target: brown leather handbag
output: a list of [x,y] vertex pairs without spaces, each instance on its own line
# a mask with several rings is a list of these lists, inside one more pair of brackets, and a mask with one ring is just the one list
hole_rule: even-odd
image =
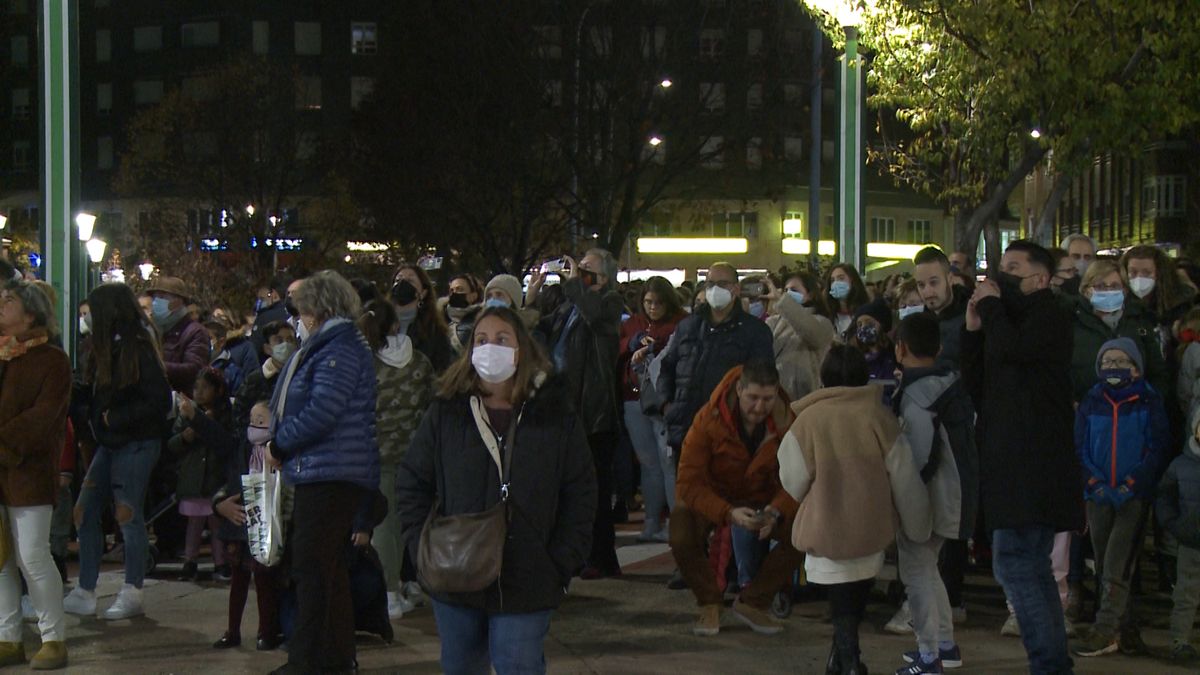
[[440,517],[441,497],[435,501],[420,534],[417,564],[420,580],[425,589],[434,593],[470,593],[484,590],[500,577],[509,520],[508,500],[511,463],[518,414],[514,413],[511,425],[503,441],[503,453],[501,468],[500,502],[485,511]]

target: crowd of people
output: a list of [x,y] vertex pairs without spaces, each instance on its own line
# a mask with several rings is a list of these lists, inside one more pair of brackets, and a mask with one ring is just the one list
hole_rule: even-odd
[[[258,289],[254,311],[195,305],[196,293],[177,277],[156,277],[140,295],[124,284],[102,284],[79,306],[79,366],[72,372],[56,317],[54,290],[0,263],[0,407],[0,665],[25,663],[20,617],[36,618],[43,642],[30,664],[44,670],[67,665],[64,612],[97,616],[96,586],[103,559],[123,560],[125,584],[99,618],[118,621],[146,612],[141,590],[151,549],[182,560],[182,580],[198,578],[206,538],[216,580],[229,582],[228,625],[212,647],[237,649],[251,582],[258,605],[257,650],[288,649],[278,673],[353,672],[356,629],[392,637],[390,621],[429,604],[438,623],[444,670],[453,673],[545,671],[542,642],[572,581],[620,577],[615,531],[640,496],[645,519],[637,541],[667,543],[679,568],[669,586],[690,591],[699,607],[692,634],[719,634],[728,593],[731,617],[764,635],[783,631],[771,603],[805,584],[823,590],[835,628],[826,673],[864,673],[858,632],[876,577],[894,560],[907,597],[887,629],[913,635],[916,649],[898,656],[898,675],[936,674],[965,663],[954,629],[966,617],[962,583],[970,558],[990,566],[1010,605],[1003,633],[1022,636],[1032,673],[1069,673],[1076,657],[1146,653],[1132,599],[1139,572],[1155,564],[1162,589],[1173,593],[1171,658],[1196,659],[1189,637],[1200,597],[1200,319],[1194,270],[1148,245],[1103,258],[1088,238],[1074,234],[1057,250],[1016,240],[985,279],[963,254],[921,249],[910,272],[869,284],[851,264],[744,277],[721,261],[678,288],[662,276],[618,284],[618,262],[602,248],[533,269],[528,279],[455,274],[442,295],[424,268],[404,263],[382,284],[329,271],[271,278]],[[242,476],[274,471],[282,478],[283,554],[275,565],[256,560],[248,538]],[[79,574],[64,599],[71,521],[78,536]],[[1094,560],[1094,588],[1085,591],[1088,558]]]

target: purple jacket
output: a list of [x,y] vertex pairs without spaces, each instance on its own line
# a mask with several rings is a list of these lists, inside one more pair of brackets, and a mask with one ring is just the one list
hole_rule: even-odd
[[207,330],[201,324],[187,316],[163,336],[162,345],[163,358],[168,380],[173,390],[192,397],[196,377],[201,370],[209,364],[211,345]]

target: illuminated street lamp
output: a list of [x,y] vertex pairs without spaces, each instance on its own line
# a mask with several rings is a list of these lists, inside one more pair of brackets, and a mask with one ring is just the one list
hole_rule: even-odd
[[255,208],[253,204],[249,204],[245,207],[245,211],[248,217],[253,218],[255,212]]
[[88,242],[92,237],[96,220],[96,216],[86,212],[82,212],[76,215],[75,220],[78,231],[78,240],[82,242]]
[[665,78],[660,82],[660,86],[665,89],[669,88],[673,86],[673,82],[670,78]]
[[1033,128],[1029,133],[1030,137],[1035,140],[1040,139],[1043,133],[1037,128]]
[[148,281],[154,273],[155,267],[153,263],[147,261],[137,265],[141,276],[144,281]]
[[647,143],[653,147],[657,147],[664,142],[662,138],[656,135],[655,136],[651,136]]
[[7,222],[7,218],[4,214],[0,214],[0,230],[4,230],[6,226]]
[[93,238],[86,241],[86,248],[90,259],[92,263],[98,264],[103,261],[107,246],[106,242],[99,239]]

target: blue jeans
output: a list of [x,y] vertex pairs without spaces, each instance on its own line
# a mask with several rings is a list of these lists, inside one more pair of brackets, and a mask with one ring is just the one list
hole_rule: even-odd
[[640,401],[625,401],[624,406],[624,418],[626,427],[641,468],[641,486],[645,508],[645,534],[655,534],[662,529],[661,515],[664,505],[672,512],[675,505],[675,465],[670,455],[665,424],[660,417],[648,417],[642,412]]
[[1017,529],[998,529],[993,532],[993,568],[996,579],[1002,586],[1018,620],[1032,675],[1072,672],[1073,662],[1069,655],[1062,607],[1050,560],[1056,534],[1051,527],[1030,526]]
[[730,527],[731,535],[731,543],[737,568],[738,587],[745,588],[756,577],[768,550],[768,542],[759,539],[757,531],[748,530],[734,524]]
[[524,613],[488,613],[483,610],[445,603],[434,600],[433,606],[441,644],[441,665],[446,675],[480,675],[489,673],[489,665],[500,675],[544,674],[546,670],[543,647],[551,616],[552,610]]
[[98,447],[84,480],[74,512],[79,535],[80,557],[79,587],[93,592],[97,582],[101,557],[103,553],[103,535],[101,529],[101,516],[110,499],[114,501],[116,519],[121,528],[124,540],[125,583],[140,588],[143,583],[148,552],[148,541],[144,516],[144,499],[151,473],[159,457],[162,442],[155,440],[135,441],[116,450],[102,446]]

